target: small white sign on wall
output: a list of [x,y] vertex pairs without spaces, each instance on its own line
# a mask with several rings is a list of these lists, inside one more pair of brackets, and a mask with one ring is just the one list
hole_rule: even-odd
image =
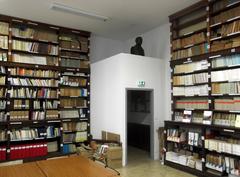
[[140,80],[137,82],[137,86],[141,88],[145,87],[145,81]]

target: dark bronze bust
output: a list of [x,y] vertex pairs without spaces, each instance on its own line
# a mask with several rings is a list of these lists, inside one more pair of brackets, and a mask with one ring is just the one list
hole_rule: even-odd
[[138,37],[135,39],[136,45],[132,47],[131,48],[131,54],[143,56],[145,56],[144,50],[141,45],[142,45],[143,40],[142,37]]

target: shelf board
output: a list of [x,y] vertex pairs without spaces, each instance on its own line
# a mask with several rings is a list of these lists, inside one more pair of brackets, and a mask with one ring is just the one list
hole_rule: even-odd
[[173,95],[174,98],[188,98],[201,97],[201,98],[204,97],[209,97],[209,95],[188,95],[190,96],[182,95]]
[[87,96],[61,96],[58,98],[63,99],[85,99],[89,97]]
[[62,122],[80,122],[87,121],[90,119],[86,118],[82,118],[76,117],[78,118],[61,118],[62,120]]
[[192,85],[173,85],[173,87],[189,87],[196,86],[205,85],[209,83],[207,82],[203,82],[205,83],[196,83]]
[[68,72],[83,73],[88,73],[89,75],[90,71],[90,68],[80,68],[66,67],[61,67],[61,71],[64,72]]
[[13,40],[14,39],[30,42],[35,42],[48,44],[53,45],[58,45],[60,44],[56,41],[57,42],[53,41],[50,41],[38,39],[31,38],[18,36],[12,36]]
[[9,37],[9,34],[6,34],[0,33],[0,36],[5,36]]
[[29,100],[37,100],[35,101],[40,100],[47,100],[45,101],[52,100],[59,100],[59,98],[31,98],[23,97],[25,98],[16,97],[12,97],[8,99],[15,100],[26,100],[24,99]]
[[224,40],[235,37],[240,36],[240,31],[232,33],[231,33],[226,36],[222,36],[216,37],[210,39],[211,42],[215,41]]
[[67,85],[59,84],[59,87],[64,88],[87,88],[87,86],[73,86]]
[[0,48],[0,51],[7,52],[8,52],[8,49],[6,48]]
[[89,59],[84,59],[79,57],[65,56],[60,56],[60,58],[65,59],[77,60],[84,61],[89,61]]

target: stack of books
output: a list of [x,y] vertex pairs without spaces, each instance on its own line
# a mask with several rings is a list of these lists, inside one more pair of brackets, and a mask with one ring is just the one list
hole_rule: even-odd
[[9,34],[9,24],[5,22],[0,22],[0,34],[7,35]]
[[208,52],[208,47],[207,43],[205,43],[203,44],[197,45],[189,48],[187,49],[181,50],[174,52],[173,51],[172,58],[174,60],[180,59],[182,58],[186,58],[198,55],[204,54]]
[[29,52],[33,53],[37,53],[53,55],[58,55],[58,46],[46,44],[33,42],[26,42],[17,40],[13,40],[13,50],[17,50]]
[[233,66],[240,65],[240,55],[238,54],[234,54],[236,55],[231,55],[217,58],[212,60],[212,68],[226,67],[230,66],[229,67]]
[[180,76],[174,76],[173,79],[173,85],[191,85],[203,83],[207,83],[208,81],[208,73],[198,73],[200,74],[195,74]]
[[208,95],[209,90],[208,89],[208,85],[206,84],[204,85],[199,86],[183,87],[173,87],[173,96],[192,96],[197,95],[201,96]]
[[176,107],[174,108],[179,109],[185,109],[189,110],[200,109],[209,109],[209,103],[208,99],[199,99],[195,98],[193,99],[183,98],[185,99],[180,99],[176,100]]
[[177,65],[174,67],[174,72],[175,74],[184,73],[188,73],[192,72],[197,71],[208,69],[208,66],[209,64],[207,60],[201,60],[203,61],[189,63],[185,64]]

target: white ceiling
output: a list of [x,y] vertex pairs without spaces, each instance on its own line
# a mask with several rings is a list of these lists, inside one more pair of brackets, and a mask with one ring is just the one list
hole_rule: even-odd
[[[102,36],[114,39],[125,40],[152,29],[168,21],[168,16],[200,0],[0,0],[0,13],[2,14],[24,18],[36,21],[58,25],[78,29],[89,31]],[[50,9],[51,2],[56,2],[87,11],[112,18],[106,22],[101,21],[78,16],[62,12],[54,11]]]

